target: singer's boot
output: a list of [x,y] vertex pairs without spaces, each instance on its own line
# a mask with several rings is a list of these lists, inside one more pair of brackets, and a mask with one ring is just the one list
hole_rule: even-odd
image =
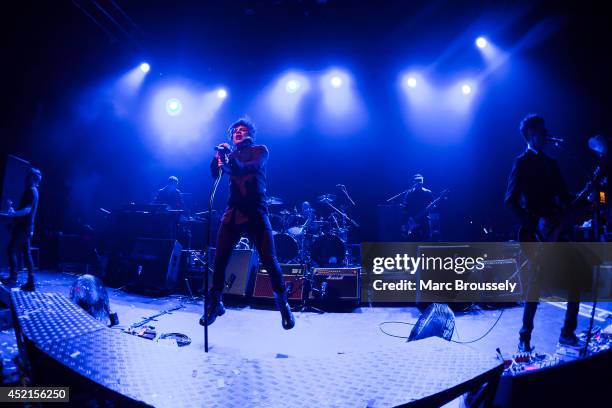
[[292,329],[295,325],[295,320],[290,308],[287,297],[288,296],[286,289],[282,294],[275,293],[275,302],[277,307],[281,314],[282,318],[282,327],[286,330]]
[[[212,325],[218,316],[222,316],[225,312],[224,306],[222,302],[222,293],[213,291],[209,291],[209,298],[206,310],[207,320],[207,324]],[[203,314],[198,323],[203,326],[205,325],[205,317]]]

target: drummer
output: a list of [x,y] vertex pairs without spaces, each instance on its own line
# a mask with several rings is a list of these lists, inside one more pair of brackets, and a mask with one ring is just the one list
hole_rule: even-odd
[[300,211],[298,213],[297,209],[294,209],[294,215],[291,221],[293,225],[287,230],[291,235],[296,236],[300,235],[307,231],[311,225],[316,219],[316,213],[314,209],[308,201],[304,201],[301,205]]
[[311,204],[307,201],[304,201],[301,206],[301,214],[304,218],[305,221],[304,226],[306,226],[312,221],[316,218],[316,213],[314,209]]

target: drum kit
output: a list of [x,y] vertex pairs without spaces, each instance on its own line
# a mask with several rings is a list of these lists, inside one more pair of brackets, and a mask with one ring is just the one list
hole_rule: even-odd
[[[299,263],[323,267],[338,267],[347,266],[351,263],[348,239],[349,228],[360,226],[346,214],[344,205],[336,206],[337,197],[332,194],[324,194],[316,198],[317,202],[328,209],[328,216],[318,216],[312,207],[302,208],[301,212],[296,209],[290,210],[284,209],[277,212],[271,211],[270,218],[273,230],[277,257],[280,263]],[[284,205],[284,201],[276,197],[268,197],[267,204],[272,207]]]

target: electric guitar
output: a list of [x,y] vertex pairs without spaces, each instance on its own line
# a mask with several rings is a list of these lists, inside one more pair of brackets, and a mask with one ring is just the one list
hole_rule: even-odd
[[[586,220],[592,212],[592,204],[587,199],[597,185],[602,179],[601,170],[598,166],[592,176],[581,191],[575,197],[567,207],[558,213],[551,217],[539,219],[537,224],[520,226],[518,236],[519,243],[548,242],[557,242],[565,230],[570,227]],[[524,254],[531,260],[537,260],[539,255],[538,246],[530,245],[521,245]]]
[[446,197],[450,189],[445,189],[425,207],[414,216],[408,218],[407,222],[401,226],[402,236],[403,238],[407,238],[411,237],[418,228],[426,221],[425,219],[429,211],[437,205],[439,201]]

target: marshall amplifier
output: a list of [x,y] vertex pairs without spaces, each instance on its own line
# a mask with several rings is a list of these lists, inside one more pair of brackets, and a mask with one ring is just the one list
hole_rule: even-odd
[[[306,265],[300,264],[280,264],[283,273],[285,285],[287,288],[289,293],[288,300],[298,302],[304,300],[304,277],[306,269]],[[272,299],[274,298],[274,294],[270,280],[267,271],[262,267],[258,272],[255,279],[255,285],[253,294],[253,298],[264,300]]]
[[355,306],[359,304],[360,298],[360,267],[350,267],[348,268],[314,268],[312,278],[312,289],[309,297],[314,301],[326,304],[332,306],[336,304],[339,306],[344,306],[348,305]]

